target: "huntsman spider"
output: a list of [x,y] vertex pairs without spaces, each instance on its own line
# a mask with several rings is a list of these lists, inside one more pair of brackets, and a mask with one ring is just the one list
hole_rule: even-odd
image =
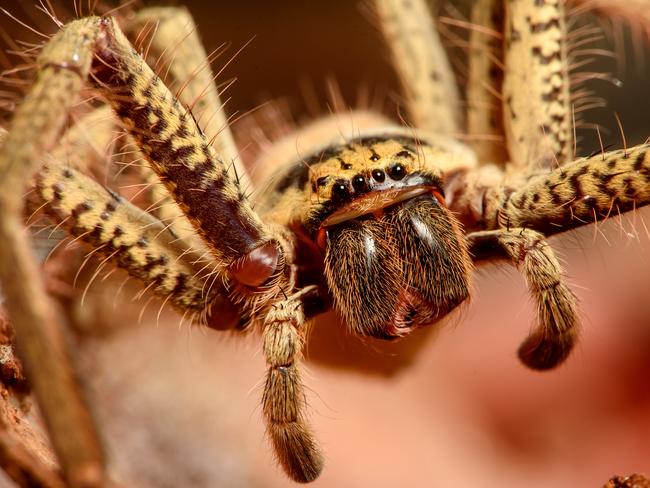
[[[575,154],[566,6],[562,0],[479,0],[472,7],[466,90],[462,97],[430,11],[423,0],[374,0],[374,9],[403,86],[404,126],[371,112],[353,111],[342,126],[338,115],[315,121],[263,151],[247,168],[233,139],[193,21],[182,8],[148,8],[124,17],[89,16],[65,24],[44,46],[36,59],[37,75],[3,135],[0,154],[0,278],[19,353],[68,485],[101,486],[108,478],[98,433],[79,388],[53,300],[47,295],[24,228],[24,189],[30,188],[27,205],[45,213],[52,224],[90,246],[107,261],[123,269],[191,321],[219,330],[262,329],[264,356],[268,365],[261,410],[276,457],[288,476],[297,482],[315,481],[323,468],[323,456],[309,422],[299,364],[310,320],[334,308],[350,332],[390,341],[441,321],[469,299],[474,262],[498,259],[516,265],[525,279],[538,313],[531,332],[518,349],[519,358],[529,368],[548,371],[566,360],[578,340],[578,305],[547,237],[641,207],[650,201],[650,145],[645,144],[579,158]],[[86,138],[110,143],[118,124],[147,164],[138,175],[153,186],[151,211],[144,210],[88,175]],[[68,120],[83,94],[93,99],[69,129]]]

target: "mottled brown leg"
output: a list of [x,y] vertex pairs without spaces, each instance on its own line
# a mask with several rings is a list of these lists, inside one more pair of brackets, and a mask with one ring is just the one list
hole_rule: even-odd
[[223,284],[223,271],[217,268],[203,248],[196,249],[195,242],[178,237],[170,227],[83,173],[104,163],[110,156],[107,150],[115,134],[115,117],[110,107],[103,106],[93,110],[78,120],[61,138],[61,144],[52,150],[34,179],[34,187],[28,198],[30,207],[43,210],[58,229],[63,229],[92,246],[95,253],[107,257],[114,263],[145,284],[147,288],[174,306],[192,321],[200,322],[217,329],[233,328],[240,324],[240,311],[227,299],[228,293]]
[[[212,60],[208,57],[200,40],[197,26],[187,9],[180,7],[153,7],[137,11],[124,27],[125,33],[136,49],[145,53],[146,61],[178,97],[179,101],[191,110],[198,125],[218,154],[228,167],[230,175],[239,182],[239,186],[248,194],[252,190],[250,180],[238,152],[223,106],[216,88],[211,67]],[[191,224],[160,182],[157,175],[147,166],[141,165],[141,170],[147,181],[151,182],[151,194],[155,209],[155,214],[172,227],[176,233],[198,249],[206,249],[205,245],[198,237]],[[140,153],[135,157],[142,157]]]
[[396,0],[375,0],[379,21],[404,89],[405,103],[410,115],[410,120],[416,128],[442,135],[457,135],[460,131],[461,123],[460,102],[456,80],[433,20],[432,13],[425,0],[411,0],[407,2]]
[[503,40],[502,35],[504,16],[503,0],[479,0],[473,3],[471,14],[472,29],[470,31],[468,59],[467,102],[467,121],[468,141],[474,149],[481,164],[492,163],[502,165],[508,161],[503,118],[503,108],[500,97],[503,81]]
[[70,108],[75,103],[89,71],[93,47],[97,38],[96,19],[84,19],[70,24],[60,31],[44,49],[37,61],[37,77],[28,95],[15,113],[7,135],[0,150],[0,274],[0,278],[6,298],[6,306],[14,326],[18,351],[38,402],[49,433],[67,482],[71,486],[101,486],[104,482],[104,457],[96,429],[76,379],[54,305],[45,292],[38,266],[30,250],[30,245],[22,223],[23,194],[31,174],[42,161],[44,153],[55,145]]
[[527,282],[529,290],[536,303],[537,309],[537,325],[519,348],[519,356],[523,363],[534,369],[543,370],[555,367],[567,358],[577,338],[579,325],[577,314],[577,305],[575,297],[568,287],[562,282],[562,270],[553,250],[540,233],[521,228],[493,230],[468,234],[471,251],[475,260],[492,259],[500,257],[508,259],[519,268]]
[[[199,126],[223,161],[237,171],[231,174],[237,178],[241,187],[247,189],[250,183],[246,170],[242,163],[221,101],[217,91],[211,66],[211,60],[206,53],[199,37],[198,27],[188,10],[182,7],[152,7],[139,10],[125,27],[125,33],[129,39],[138,39],[135,49],[140,50],[146,48],[147,52],[146,60],[158,74],[164,73],[165,82],[176,89],[179,100],[193,112]],[[141,35],[143,29],[147,29],[152,35]],[[202,27],[209,28],[209,22]]]
[[48,159],[36,179],[36,191],[33,196],[37,204],[47,204],[44,208],[56,225],[67,230],[81,240],[90,244],[102,254],[143,282],[150,289],[183,312],[189,312],[191,317],[207,323],[218,328],[226,328],[213,321],[224,318],[211,315],[212,307],[222,308],[227,293],[223,286],[222,275],[209,260],[197,255],[184,241],[173,234],[164,224],[89,177],[52,159]]
[[[260,221],[259,217],[252,209],[239,185],[228,174],[228,167],[209,144],[190,113],[169,91],[135,51],[111,19],[102,19],[99,26],[100,32],[93,72],[95,83],[116,111],[161,179],[197,230],[209,245],[215,257],[239,283],[254,287],[268,284],[273,278],[286,279],[284,271],[285,255],[289,250],[277,235]],[[275,294],[279,293],[277,287],[267,287],[265,292]]]
[[650,203],[650,143],[600,154],[587,158],[582,158],[549,172],[527,178],[502,192],[496,212],[485,219],[502,227],[525,227],[551,235],[590,223],[600,221],[623,212],[636,209]]
[[528,168],[556,167],[573,158],[573,134],[572,111],[569,89],[568,56],[566,44],[566,33],[565,8],[563,0],[540,1],[536,0],[507,0],[505,4],[504,49],[503,113],[511,165],[521,169]]
[[273,443],[276,454],[286,473],[294,480],[300,482],[309,482],[317,478],[323,467],[322,456],[305,418],[306,399],[297,363],[303,346],[306,325],[300,297],[304,293],[308,293],[310,289],[306,290],[275,304],[266,317],[264,325],[264,351],[269,368],[264,391],[263,410],[267,425],[268,433]]

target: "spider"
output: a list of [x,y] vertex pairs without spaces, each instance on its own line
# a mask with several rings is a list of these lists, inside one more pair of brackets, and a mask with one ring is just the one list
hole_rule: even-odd
[[[567,358],[578,336],[578,306],[546,237],[644,205],[650,197],[650,168],[645,145],[578,158],[573,153],[573,125],[563,3],[544,1],[476,2],[471,23],[485,27],[471,31],[467,99],[469,109],[465,125],[453,74],[425,3],[377,0],[375,7],[404,89],[404,102],[411,125],[401,128],[372,113],[351,113],[349,127],[341,127],[336,118],[317,121],[263,152],[254,184],[239,159],[208,70],[195,71],[205,57],[188,14],[180,9],[145,9],[118,22],[112,16],[84,18],[67,24],[45,46],[37,59],[38,75],[31,90],[14,115],[0,150],[0,275],[21,356],[67,479],[71,485],[102,483],[103,461],[95,429],[76,385],[70,361],[22,229],[22,195],[14,189],[26,187],[37,169],[28,203],[44,209],[57,226],[86,242],[191,319],[217,329],[245,330],[259,324],[263,331],[263,348],[268,367],[262,403],[270,439],[281,465],[294,481],[312,482],[322,470],[322,455],[307,421],[305,395],[298,366],[309,320],[334,307],[353,333],[391,340],[442,320],[469,298],[473,262],[490,259],[508,260],[522,271],[537,307],[537,323],[519,348],[519,357],[530,369],[552,369]],[[111,108],[155,173],[142,169],[144,178],[161,180],[168,194],[155,196],[156,215],[149,214],[83,173],[83,139],[93,130],[93,140],[113,137]],[[63,133],[68,112],[86,89],[101,97],[73,128]],[[505,144],[477,142],[471,148],[455,140],[465,129],[469,135],[503,137]],[[174,94],[154,72],[162,64],[179,88]],[[60,137],[80,146],[75,153],[61,150]],[[286,150],[296,139],[309,142],[307,151]]]

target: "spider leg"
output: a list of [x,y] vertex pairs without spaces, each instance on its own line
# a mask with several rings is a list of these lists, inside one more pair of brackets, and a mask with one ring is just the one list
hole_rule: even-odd
[[545,174],[533,175],[514,185],[507,185],[501,189],[498,206],[495,212],[485,217],[494,226],[524,227],[543,232],[547,235],[554,234],[600,220],[624,211],[633,210],[650,203],[650,144],[643,144],[635,147],[600,154],[587,158],[582,158]]
[[468,228],[487,230],[468,234],[475,256],[479,259],[503,255],[520,265],[538,305],[539,326],[520,349],[520,356],[527,365],[540,369],[549,368],[560,362],[568,353],[576,335],[575,300],[561,280],[561,268],[543,237],[604,219],[622,212],[633,210],[650,203],[650,144],[644,144],[632,148],[608,152],[577,160],[543,174],[532,171],[527,175],[509,180],[494,166],[484,166],[460,176],[455,188],[465,185],[458,197],[452,188],[447,195],[451,200],[450,208],[459,215]]
[[403,85],[406,105],[410,115],[412,124],[417,128],[442,135],[456,135],[460,133],[461,120],[460,111],[460,99],[454,74],[435,27],[432,14],[425,0],[411,0],[407,2],[392,0],[376,0],[375,4],[381,27],[390,49],[393,61]]
[[519,356],[523,363],[534,369],[543,370],[555,367],[567,357],[575,342],[579,328],[576,299],[562,279],[562,270],[553,250],[541,233],[522,228],[513,228],[471,233],[468,237],[470,248],[475,260],[505,257],[518,266],[527,282],[529,290],[536,303],[537,309],[537,326],[519,348]]
[[566,39],[565,5],[563,1],[507,0],[505,4],[504,47],[503,113],[511,164],[519,168],[555,167],[573,158],[573,130]]
[[[192,222],[206,239],[219,261],[229,265],[230,274],[243,284],[254,286],[265,284],[272,275],[284,271],[285,255],[288,250],[282,235],[264,226],[250,207],[238,186],[228,175],[226,166],[216,155],[189,112],[178,102],[133,49],[111,19],[94,19],[98,32],[93,69],[94,83],[115,109],[147,158]],[[313,479],[320,471],[321,462],[319,452],[304,422],[304,400],[294,361],[300,345],[289,339],[287,348],[296,352],[283,356],[273,356],[271,347],[266,348],[271,368],[264,404],[274,444],[289,473],[297,479]],[[115,226],[110,215],[128,208],[110,201],[111,193],[102,189],[107,204],[98,207],[71,200],[57,206],[61,220],[67,217],[79,227],[82,234],[91,230],[103,243],[115,237]],[[157,273],[161,268],[150,248],[144,243],[154,262],[131,255],[129,249],[139,253],[139,239],[134,247],[127,243],[114,245],[116,251],[122,251],[144,271],[143,279],[147,279],[147,272],[153,270]],[[267,307],[271,323],[279,322],[274,318],[276,308],[268,307],[270,295],[258,294],[261,306]],[[277,278],[286,280],[273,292],[293,288],[292,278],[282,274]],[[44,198],[56,199],[56,183],[40,185],[49,193]],[[62,175],[76,185],[76,175],[61,173],[55,180],[59,183]],[[104,224],[97,226],[97,212],[107,213]],[[167,274],[153,283],[165,285]],[[142,222],[139,218],[136,227],[142,233]],[[102,195],[97,195],[92,201],[101,201]],[[118,238],[127,234],[118,232]]]
[[269,298],[278,294],[279,287],[273,285],[283,279],[290,289],[289,269],[284,264],[291,262],[289,244],[278,232],[264,225],[257,214],[253,211],[238,184],[229,176],[226,164],[217,156],[191,115],[171,93],[134,50],[111,19],[101,19],[96,22],[101,35],[96,48],[93,76],[96,87],[100,89],[137,142],[152,166],[197,230],[209,245],[215,258],[228,268],[229,274],[240,284],[255,287],[265,285],[264,292],[255,297],[245,288],[241,295],[267,304]]
[[91,66],[92,45],[96,42],[98,31],[94,29],[92,19],[75,22],[54,36],[38,58],[38,75],[28,96],[14,114],[9,131],[0,150],[0,273],[0,281],[7,299],[6,306],[15,329],[18,351],[38,402],[67,481],[72,486],[100,486],[104,478],[104,457],[97,433],[88,408],[76,381],[75,375],[53,303],[45,292],[38,267],[30,250],[30,245],[22,224],[23,191],[32,172],[42,160],[45,151],[54,146],[70,107],[76,100]]
[[[40,203],[47,203],[45,210],[55,222],[95,248],[101,248],[104,255],[111,256],[112,261],[152,288],[155,293],[166,298],[181,311],[192,313],[214,328],[229,328],[232,323],[224,323],[224,311],[232,309],[228,304],[221,274],[211,275],[211,266],[186,243],[172,232],[166,225],[84,174],[51,158],[46,161],[36,178],[36,197]],[[220,310],[218,316],[213,314],[212,310]]]
[[[125,28],[125,34],[130,38],[139,38],[139,44],[134,45],[138,50],[142,45],[147,47],[147,61],[150,66],[159,66],[159,72],[165,72],[165,79],[170,79],[178,91],[177,96],[182,104],[190,108],[203,132],[210,138],[211,144],[226,164],[233,164],[240,185],[243,189],[249,186],[248,174],[240,159],[214,80],[210,64],[211,59],[207,55],[199,38],[197,26],[189,12],[184,7],[152,7],[138,11]],[[149,25],[155,25],[151,37],[138,35]]]
[[469,36],[467,95],[467,124],[468,138],[481,164],[492,163],[502,166],[509,160],[505,143],[505,134],[501,93],[503,81],[503,40],[502,36],[504,12],[502,0],[479,0],[473,3],[471,14],[471,28]]
[[[210,143],[226,164],[230,165],[231,173],[244,191],[249,192],[251,185],[246,169],[238,155],[238,151],[216,88],[210,64],[212,56],[208,57],[199,38],[196,24],[188,11],[181,7],[152,7],[138,11],[128,22],[125,27],[125,33],[137,50],[145,52],[147,62],[166,83],[175,91],[180,102],[190,109],[195,116],[197,124],[210,140]],[[141,166],[146,179],[152,182],[152,198],[159,210],[155,213],[164,221],[170,222],[175,233],[191,242],[197,249],[206,247],[196,235],[184,214],[173,201],[160,182],[156,174],[147,167]]]
[[89,244],[105,256],[110,256],[113,263],[125,270],[182,312],[213,328],[224,329],[235,327],[239,321],[239,313],[227,298],[228,292],[223,285],[223,272],[216,272],[202,247],[196,248],[195,240],[189,241],[176,235],[170,226],[165,224],[83,173],[107,159],[106,150],[114,136],[115,118],[110,106],[102,106],[83,116],[63,135],[61,144],[52,150],[34,179],[34,191],[30,192],[28,199],[29,205],[34,208],[43,208],[57,228],[65,229],[80,240]]
[[542,173],[534,171],[519,177],[510,177],[494,166],[489,165],[460,173],[449,179],[446,190],[450,210],[456,213],[469,230],[492,230],[521,227],[541,232],[548,236],[600,221],[623,212],[635,210],[650,203],[650,144],[642,144],[635,147],[607,152],[573,161],[551,171]]
[[268,433],[273,443],[276,454],[284,469],[291,478],[299,482],[309,482],[317,478],[323,467],[322,455],[305,420],[305,395],[297,364],[304,342],[306,323],[300,296],[311,291],[312,287],[308,287],[288,298],[278,302],[271,308],[264,322],[264,353],[269,366],[263,395],[263,411],[266,419]]
[[[15,327],[17,344],[67,480],[72,485],[94,486],[103,480],[103,454],[95,427],[76,381],[64,339],[56,322],[53,305],[45,293],[21,223],[22,191],[34,167],[43,160],[45,151],[53,147],[65,121],[68,112],[83,87],[91,67],[93,52],[106,35],[100,27],[112,21],[90,18],[71,23],[60,31],[44,49],[38,60],[39,72],[30,94],[16,111],[8,134],[0,152],[0,211],[0,234],[3,244],[0,248],[0,276],[7,299],[7,307]],[[172,243],[160,238],[165,229],[160,223],[149,219],[150,225],[143,227],[142,211],[134,219],[135,211],[113,194],[69,168],[50,162],[39,177],[39,190],[42,198],[58,203],[50,207],[59,213],[61,223],[69,216],[79,232],[98,242],[104,241],[117,247],[115,257],[135,275],[153,282],[161,292],[173,295],[173,301],[180,306],[191,307],[191,302],[201,302],[201,309],[205,310],[206,289],[217,291],[220,287],[208,286],[197,277],[196,268],[181,259],[186,249],[181,248],[169,258],[169,249]],[[114,223],[113,215],[120,215],[122,223],[139,232],[128,237],[118,225],[96,225],[103,221]],[[75,193],[80,200],[62,198],[62,180]],[[94,202],[87,202],[83,194],[90,188]],[[171,268],[185,270],[179,273],[169,272]],[[137,237],[135,243],[128,240]]]
[[[118,139],[120,142],[117,156],[120,160],[118,164],[121,168],[115,174],[111,175],[115,180],[119,180],[120,175],[130,166],[134,166],[136,171],[146,185],[150,204],[146,211],[168,225],[169,229],[197,253],[209,253],[207,246],[194,232],[192,225],[173,199],[154,171],[148,166],[145,156],[140,150],[131,135],[123,131]],[[103,137],[107,134],[114,138],[115,124],[118,122],[111,107],[105,106],[93,112],[108,111],[112,124]],[[54,151],[55,160],[64,161],[68,164],[72,164],[68,159],[57,156],[60,151]],[[77,131],[79,127],[84,127],[77,122],[68,132]],[[78,152],[72,157],[77,160],[81,159]],[[106,175],[102,176],[106,179]]]

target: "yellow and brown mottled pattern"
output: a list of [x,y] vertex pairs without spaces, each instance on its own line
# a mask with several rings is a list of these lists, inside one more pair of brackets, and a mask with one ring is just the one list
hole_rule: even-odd
[[208,57],[199,38],[198,28],[188,10],[182,7],[151,7],[138,11],[128,22],[125,28],[125,33],[132,42],[137,40],[136,50],[145,49],[147,56],[146,60],[160,76],[163,72],[167,85],[177,90],[179,101],[192,109],[198,125],[210,140],[217,153],[231,170],[236,169],[232,176],[238,178],[241,188],[246,189],[250,184],[246,170],[238,155],[238,151],[217,91]]
[[328,146],[298,162],[289,164],[278,173],[261,203],[262,211],[276,222],[286,224],[299,221],[310,231],[314,231],[326,217],[347,202],[365,193],[399,185],[405,186],[421,184],[441,185],[444,175],[476,166],[475,159],[467,147],[450,139],[420,134],[404,129],[393,129],[387,128],[383,131],[375,131],[341,144]]
[[458,134],[461,122],[459,96],[456,81],[444,49],[434,25],[432,14],[425,0],[374,0],[379,17],[380,24],[391,52],[392,58],[403,85],[407,108],[411,116],[411,121],[415,127],[444,135]]
[[[217,91],[207,54],[200,40],[196,24],[187,9],[182,7],[151,7],[136,12],[124,26],[124,32],[137,50],[146,53],[146,61],[159,76],[163,77],[171,92],[176,92],[180,102],[191,109],[197,124],[228,167],[233,178],[237,179],[244,192],[250,185],[247,173],[238,155],[238,151]],[[205,249],[205,245],[167,191],[156,174],[147,165],[140,165],[140,170],[147,181],[151,182],[151,195],[156,215],[170,224],[176,233],[191,244],[194,249]],[[134,159],[143,156],[139,153]]]
[[212,148],[191,114],[169,91],[135,51],[111,19],[102,19],[103,36],[97,50],[97,59],[93,66],[95,83],[100,88],[138,144],[146,157],[195,227],[211,246],[215,256],[227,265],[271,239],[270,234],[251,208],[239,186],[227,173],[227,167]]
[[220,275],[212,275],[208,280],[207,276],[214,270],[192,252],[188,251],[181,241],[159,221],[85,175],[54,160],[49,160],[38,175],[36,189],[43,203],[47,203],[46,210],[59,226],[65,228],[122,268],[151,287],[154,292],[166,298],[183,311],[203,312],[219,292],[223,292]]
[[181,238],[193,249],[197,252],[209,252],[209,249],[201,238],[197,234],[193,226],[179,207],[170,195],[165,186],[160,180],[155,172],[150,167],[141,165],[138,169],[142,178],[149,186],[148,190],[151,201],[151,206],[146,210],[168,226],[177,236]]
[[[155,283],[152,290],[165,298],[171,294],[170,301],[183,310],[202,311],[222,286],[217,282],[210,293],[205,293],[205,280],[196,274],[208,263],[197,257],[207,251],[203,242],[193,234],[188,236],[178,235],[176,229],[184,226],[171,223],[165,225],[150,214],[141,210],[110,190],[105,188],[84,173],[104,163],[109,156],[108,151],[115,136],[115,116],[110,106],[103,105],[85,114],[63,134],[60,145],[50,151],[51,157],[36,176],[36,191],[29,194],[29,204],[36,209],[47,203],[45,209],[54,222],[98,249],[103,256],[111,256],[112,261],[146,284]],[[152,184],[159,190],[158,195],[166,192],[149,169],[145,174],[156,179]],[[191,227],[182,213],[173,217]],[[179,211],[172,200],[166,208],[172,207]],[[139,152],[134,157],[142,157]],[[210,271],[206,268],[204,276]]]
[[571,159],[573,148],[572,117],[569,90],[570,84],[568,70],[564,0],[508,0],[506,4],[505,37],[505,68],[503,88],[504,118],[511,163],[519,167],[554,167]]
[[632,148],[619,150],[580,159],[544,175],[535,176],[513,189],[506,190],[498,214],[498,220],[501,226],[534,228],[547,234],[553,234],[612,216],[650,203],[650,145],[644,144]]

